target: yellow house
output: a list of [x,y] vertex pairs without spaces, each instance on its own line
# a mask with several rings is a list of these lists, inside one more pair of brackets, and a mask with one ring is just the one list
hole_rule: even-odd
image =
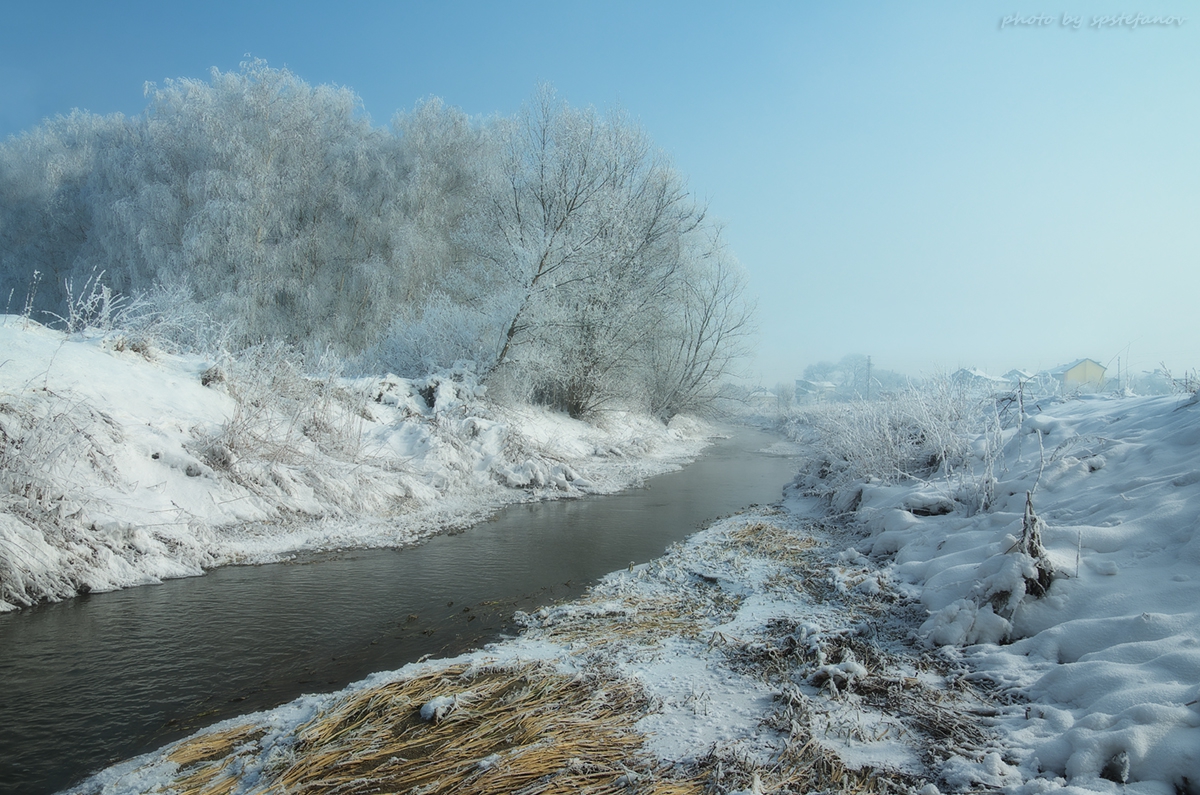
[[1079,389],[1092,390],[1100,390],[1103,385],[1106,368],[1094,360],[1085,358],[1051,370],[1051,374],[1059,381],[1064,392],[1074,391]]

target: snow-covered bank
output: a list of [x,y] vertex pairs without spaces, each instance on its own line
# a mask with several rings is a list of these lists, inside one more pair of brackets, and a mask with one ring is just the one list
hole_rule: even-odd
[[993,413],[983,432],[944,444],[923,429],[945,428],[952,419],[912,424],[912,411],[875,410],[874,428],[842,426],[827,435],[886,439],[880,460],[904,461],[918,447],[936,471],[919,473],[901,464],[875,469],[875,477],[843,477],[856,464],[817,441],[823,452],[800,482],[801,489],[823,495],[831,508],[865,535],[854,547],[880,567],[879,577],[927,611],[916,633],[921,643],[972,667],[974,681],[989,682],[1000,705],[993,727],[1005,751],[994,763],[962,765],[955,786],[981,785],[1031,793],[1059,788],[1157,793],[1193,793],[1200,784],[1200,409],[1196,395],[1148,397],[1085,396],[1006,406],[1012,417]]
[[703,424],[679,418],[668,428],[646,417],[621,413],[591,425],[533,407],[507,408],[489,403],[469,371],[450,372],[424,380],[307,378],[267,352],[254,361],[213,362],[149,351],[118,337],[69,337],[18,317],[0,318],[0,611],[40,601],[199,574],[213,566],[278,560],[296,552],[351,546],[402,545],[447,528],[466,525],[509,502],[614,491],[676,467],[697,455],[712,431]]
[[[991,709],[973,691],[963,663],[913,655],[903,646],[910,616],[892,612],[894,597],[863,585],[876,580],[859,556],[845,554],[846,530],[813,527],[814,505],[795,500],[790,511],[770,507],[721,520],[649,564],[610,574],[584,599],[517,616],[525,628],[520,636],[458,658],[417,663],[369,678],[338,693],[305,697],[274,710],[236,718],[152,753],[110,768],[71,790],[82,795],[117,795],[184,790],[202,780],[217,791],[264,793],[286,788],[329,793],[339,781],[352,792],[403,791],[416,779],[430,792],[573,791],[585,773],[589,791],[601,793],[806,792],[841,787],[868,793],[914,791],[969,754],[998,756],[998,750],[974,723]],[[580,707],[574,700],[550,704],[553,727],[530,729],[530,716],[497,711],[482,693],[492,676],[533,678],[519,692],[550,690],[561,676],[586,692],[585,705],[607,704],[610,714],[590,730],[614,742],[545,760]],[[357,721],[350,734],[338,728],[351,712]]]
[[[1200,437],[1200,400],[1183,398],[1092,399],[1046,402],[957,446],[954,464],[920,476],[843,479],[819,456],[778,505],[720,520],[649,564],[611,574],[580,600],[521,615],[522,635],[456,659],[416,663],[331,693],[231,721],[100,773],[74,791],[110,795],[166,791],[200,781],[242,793],[276,791],[283,781],[320,791],[331,746],[325,741],[353,704],[372,703],[376,720],[413,732],[357,782],[365,791],[412,774],[391,762],[424,764],[449,746],[430,744],[440,722],[419,723],[423,707],[447,706],[446,721],[476,731],[473,701],[488,675],[566,677],[588,690],[588,704],[605,703],[605,693],[620,693],[625,710],[610,728],[620,731],[624,752],[614,757],[533,758],[553,738],[533,736],[524,744],[462,744],[424,772],[430,785],[451,769],[469,791],[487,792],[495,781],[521,779],[547,789],[586,771],[599,791],[617,792],[632,783],[647,792],[785,793],[833,790],[866,792],[1146,793],[1191,795],[1200,779],[1200,597],[1197,592],[1199,495],[1195,453]],[[332,750],[357,761],[379,732],[373,730]],[[397,695],[429,679],[439,683],[431,701]]]
[[[830,495],[833,504],[854,507],[849,520],[867,534],[857,548],[880,563],[880,576],[929,612],[918,632],[923,642],[971,666],[975,680],[993,683],[1004,705],[996,722],[1006,752],[992,770],[974,769],[970,781],[1027,792],[1074,788],[1109,791],[1128,781],[1125,792],[1194,793],[1200,785],[1200,466],[1200,404],[1195,396],[1140,398],[1091,397],[1026,406],[1029,416],[1015,418],[1011,428],[975,438],[962,468],[952,476],[844,484]],[[813,474],[806,485],[820,489],[820,476]]]

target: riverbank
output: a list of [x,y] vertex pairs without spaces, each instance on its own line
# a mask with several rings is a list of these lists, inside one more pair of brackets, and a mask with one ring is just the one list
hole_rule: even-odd
[[0,317],[0,568],[0,612],[67,597],[197,575],[217,566],[282,560],[299,553],[336,549],[409,545],[432,534],[473,524],[507,503],[613,492],[679,467],[699,454],[715,431],[703,423],[678,417],[668,428],[647,417],[615,412],[590,425],[535,407],[504,407],[490,402],[470,370],[441,373],[425,379],[307,377],[268,350],[237,360],[174,356],[131,343],[121,336],[65,336],[19,316]]
[[873,568],[846,552],[847,530],[814,524],[813,503],[794,499],[780,507],[752,510],[715,523],[651,563],[611,574],[583,599],[517,616],[524,629],[519,637],[455,659],[424,662],[374,676],[339,693],[306,697],[279,709],[227,721],[188,740],[106,771],[73,791],[78,793],[211,792],[359,792],[424,787],[423,792],[548,792],[577,787],[585,792],[787,792],[835,788],[863,792],[907,791],[924,785],[956,754],[997,752],[994,739],[977,722],[994,709],[971,687],[965,665],[933,654],[914,654],[905,641],[913,622],[912,608],[888,588],[865,588]]
[[[521,636],[453,660],[427,661],[371,677],[338,693],[306,697],[282,708],[229,721],[179,743],[105,771],[76,789],[76,793],[213,792],[365,792],[394,783],[431,792],[552,791],[569,786],[594,791],[765,793],[831,790],[865,792],[1191,793],[1200,777],[1198,536],[1200,504],[1194,454],[1200,439],[1196,398],[1047,400],[966,445],[961,461],[927,477],[819,484],[829,471],[819,459],[779,506],[750,510],[715,523],[650,564],[612,573],[582,599],[519,616]],[[606,741],[554,757],[555,731],[578,718]],[[557,693],[527,710],[549,723],[524,722],[524,704],[503,694]],[[527,726],[529,731],[491,731],[496,725]]]
[[777,436],[731,427],[692,463],[617,494],[514,504],[463,532],[443,534],[403,549],[352,550],[302,556],[276,565],[223,567],[201,576],[73,599],[0,616],[0,680],[9,684],[0,703],[0,794],[50,795],[115,762],[154,750],[226,718],[272,708],[308,693],[336,691],[379,671],[393,670],[418,659],[452,657],[515,633],[513,614],[579,596],[610,571],[653,560],[701,527],[750,503],[774,502],[796,472],[796,462],[776,448]]

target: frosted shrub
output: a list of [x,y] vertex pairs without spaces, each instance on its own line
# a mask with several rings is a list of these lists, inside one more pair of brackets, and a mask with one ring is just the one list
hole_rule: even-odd
[[34,312],[32,308],[37,282],[31,284],[25,307],[25,317],[36,314],[50,325],[71,334],[99,335],[110,339],[118,350],[133,350],[148,355],[153,348],[175,353],[194,353],[215,356],[228,349],[231,333],[230,321],[219,322],[193,298],[190,285],[184,280],[170,286],[156,284],[151,289],[126,295],[118,293],[111,287],[105,271],[94,271],[78,287],[70,277],[64,280],[64,315],[50,310]]
[[418,378],[457,362],[493,362],[500,347],[505,307],[473,306],[457,304],[441,293],[434,293],[427,302],[418,319],[411,321],[401,318],[395,320],[385,337],[359,357],[359,368],[364,372],[389,372],[407,378]]
[[71,279],[66,280],[65,288],[67,316],[60,319],[68,333],[76,333],[88,329],[103,331],[111,330],[120,317],[127,300],[124,296],[115,295],[110,287],[103,282],[104,272],[98,272],[89,277],[77,291]]
[[809,474],[809,487],[827,495],[860,480],[893,483],[911,479],[967,474],[972,438],[990,428],[985,404],[967,390],[945,379],[936,379],[882,400],[834,403],[796,409],[785,420],[785,428],[791,438],[811,441],[817,455]]
[[296,353],[281,343],[271,343],[242,351],[237,357],[226,357],[202,377],[203,383],[226,390],[237,402],[234,414],[210,440],[204,456],[214,468],[234,471],[236,462],[245,459],[272,463],[293,464],[312,459],[314,449],[339,460],[354,461],[361,452],[363,411],[361,405],[367,397],[341,385],[327,359],[317,364],[326,373],[318,378],[305,375]]
[[214,357],[227,348],[231,332],[231,323],[216,319],[192,298],[190,286],[185,282],[170,286],[157,285],[150,290],[136,295],[124,305],[113,330],[123,338],[125,345],[134,349],[153,347],[173,353],[192,353]]

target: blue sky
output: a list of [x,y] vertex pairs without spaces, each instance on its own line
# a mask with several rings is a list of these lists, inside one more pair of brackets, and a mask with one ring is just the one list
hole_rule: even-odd
[[[244,2],[193,3],[9,2],[0,8],[0,137],[76,107],[99,113],[140,113],[145,82],[235,69],[248,53],[310,81],[354,88],[377,125],[435,94],[474,115],[513,114],[539,81],[549,81],[571,104],[624,107],[674,159],[695,193],[706,198],[747,270],[760,307],[760,349],[748,375],[767,384],[796,377],[809,362],[870,353],[877,366],[917,374],[973,366],[999,373],[1016,366],[1037,369],[1085,356],[1141,371],[1165,362],[1176,371],[1200,366],[1196,311],[1200,288],[1200,14],[1185,0],[1140,3],[704,2]],[[1183,24],[1096,27],[1098,15],[1183,16]],[[1063,14],[1079,17],[1079,28],[1062,24]],[[1023,24],[1001,24],[1016,13]]]

